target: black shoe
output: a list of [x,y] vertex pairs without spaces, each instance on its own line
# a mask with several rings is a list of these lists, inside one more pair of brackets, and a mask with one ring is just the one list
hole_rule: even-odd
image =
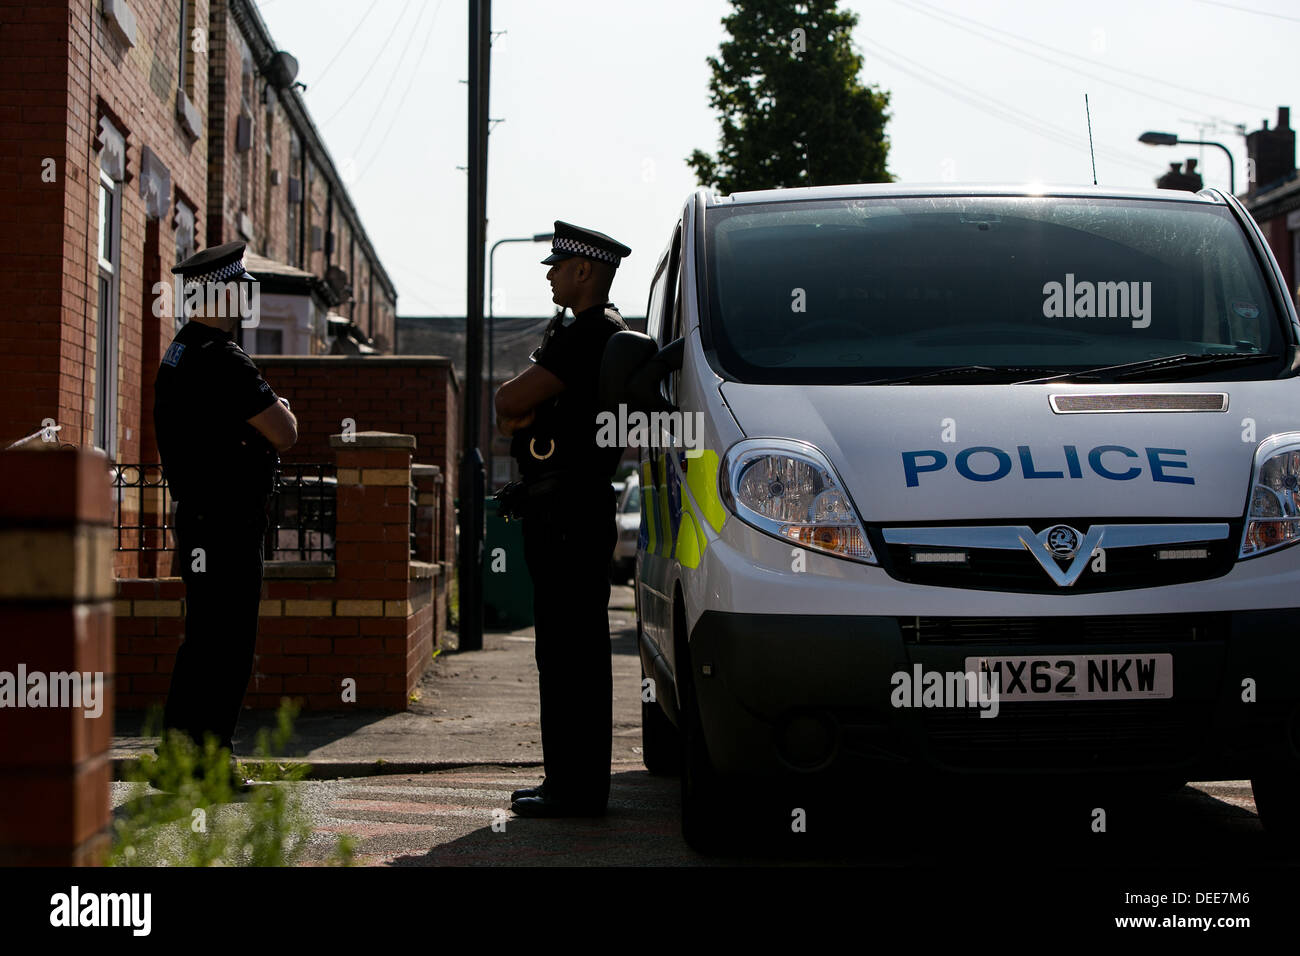
[[543,795],[541,796],[525,796],[512,801],[511,808],[517,815],[527,817],[595,817],[604,816],[606,812],[606,805],[561,800]]
[[512,803],[522,798],[529,797],[543,797],[545,794],[545,780],[543,783],[535,787],[525,788],[513,791],[511,797]]

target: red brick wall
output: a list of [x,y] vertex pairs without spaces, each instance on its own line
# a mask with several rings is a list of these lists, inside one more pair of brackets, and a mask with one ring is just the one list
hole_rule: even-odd
[[[355,448],[335,448],[339,470],[335,562],[297,570],[298,577],[271,576],[264,580],[254,671],[244,702],[247,707],[274,710],[283,695],[298,698],[310,709],[404,709],[432,657],[439,629],[434,610],[445,601],[446,579],[426,566],[413,568],[409,560],[410,452],[406,435],[379,438],[398,447],[369,447],[363,435]],[[141,709],[164,699],[183,630],[184,582],[174,579],[118,580],[116,610],[119,637],[116,658],[117,702],[122,709]],[[343,680],[355,680],[355,700],[343,700]]]
[[[351,709],[403,710],[432,658],[435,642],[434,617],[435,580],[411,580],[406,588],[394,581],[266,579],[253,673],[243,702],[246,708],[275,710],[284,696],[300,699],[308,710],[337,710]],[[117,580],[116,610],[115,703],[120,710],[143,710],[165,700],[184,627],[184,584],[179,578]],[[383,589],[405,591],[408,597],[392,599],[357,598]],[[356,701],[345,703],[341,695],[344,678],[356,680]],[[413,613],[402,617],[395,608],[409,600]]]
[[299,442],[281,458],[286,462],[333,462],[328,436],[341,432],[343,418],[354,418],[356,431],[381,431],[410,434],[417,438],[413,461],[440,466],[444,477],[441,513],[443,554],[453,556],[456,467],[460,452],[459,388],[449,359],[425,356],[253,356],[272,388],[290,401],[299,426]]
[[[39,7],[7,0],[0,7],[0,280],[11,293],[7,298],[7,321],[0,323],[0,446],[34,431],[46,415],[67,422],[80,401],[59,375],[64,359],[61,348],[64,257],[63,229],[69,135],[66,115],[69,91],[68,58],[70,54],[66,4]],[[57,182],[42,183],[42,158],[55,159]],[[67,359],[80,354],[69,343]],[[77,82],[84,87],[84,68]]]
[[[177,18],[176,4],[136,0],[131,5],[138,22],[136,46],[126,46],[107,28],[98,3],[90,0],[40,4],[0,1],[0,209],[0,283],[23,294],[14,297],[0,335],[0,443],[30,432],[47,416],[64,425],[60,440],[88,445],[93,437],[97,311],[98,152],[94,142],[101,110],[107,113],[127,139],[126,178],[122,188],[118,363],[118,460],[136,461],[154,451],[141,445],[144,415],[151,415],[149,388],[156,366],[146,367],[141,354],[157,354],[173,334],[170,319],[159,322],[151,314],[153,276],[168,273],[174,261],[173,204],[177,188],[198,204],[202,222],[207,138],[190,139],[175,117]],[[173,191],[153,242],[138,184],[142,148],[147,145],[170,171]],[[194,102],[205,112],[207,87],[206,55],[197,53]],[[46,156],[55,159],[57,182],[41,182],[41,162]],[[197,0],[198,22],[207,20],[207,1]]]
[[0,712],[0,866],[101,864],[108,850],[111,817],[109,795],[113,705],[113,581],[105,572],[111,541],[107,464],[102,455],[80,450],[0,452],[0,525],[8,534],[3,546],[9,561],[0,580],[0,671],[14,673],[21,664],[28,672],[98,674],[103,688],[102,711],[94,717],[85,699],[61,703],[82,705],[9,709]]

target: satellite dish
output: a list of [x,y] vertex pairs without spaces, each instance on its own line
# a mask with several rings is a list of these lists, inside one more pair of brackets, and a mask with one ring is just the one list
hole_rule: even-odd
[[278,51],[272,57],[266,70],[266,74],[270,83],[277,89],[286,89],[292,85],[297,75],[299,67],[298,61],[290,54],[285,51]]

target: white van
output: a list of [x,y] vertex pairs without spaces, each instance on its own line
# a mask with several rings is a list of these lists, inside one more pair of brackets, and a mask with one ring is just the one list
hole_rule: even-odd
[[682,772],[684,833],[703,843],[727,807],[728,780],[789,774],[819,779],[914,772],[1061,775],[1174,780],[1251,779],[1266,828],[1294,842],[1300,821],[1300,537],[1300,326],[1290,292],[1256,225],[1235,198],[1216,192],[908,186],[889,184],[693,195],[684,206],[656,270],[648,304],[648,337],[619,332],[606,355],[606,382],[621,383],[625,417],[658,409],[639,438],[642,516],[635,576],[641,661],[655,700],[644,705],[644,760],[651,771]]

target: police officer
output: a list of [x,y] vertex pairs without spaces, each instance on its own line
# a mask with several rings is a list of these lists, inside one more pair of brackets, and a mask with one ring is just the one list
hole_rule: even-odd
[[185,636],[176,658],[164,714],[164,730],[185,732],[201,749],[209,736],[229,751],[253,663],[263,574],[263,540],[267,526],[267,506],[280,453],[297,441],[296,420],[285,401],[277,396],[232,335],[249,311],[253,278],[243,267],[244,243],[232,242],[202,251],[172,268],[184,284],[176,309],[188,318],[164,354],[155,380],[154,429],[166,480],[175,504],[177,559],[186,590]]
[[514,792],[511,809],[523,816],[595,816],[605,813],[609,790],[612,725],[611,651],[607,607],[610,593],[609,568],[617,533],[611,480],[622,452],[620,446],[602,447],[597,443],[597,384],[604,346],[612,334],[628,328],[608,295],[618,264],[632,250],[602,233],[557,220],[547,274],[559,312],[550,323],[528,369],[500,387],[494,399],[500,431],[512,437],[511,454],[518,462],[524,488],[521,509],[525,560],[534,585],[535,653],[539,673],[541,725],[545,778],[541,786]]

